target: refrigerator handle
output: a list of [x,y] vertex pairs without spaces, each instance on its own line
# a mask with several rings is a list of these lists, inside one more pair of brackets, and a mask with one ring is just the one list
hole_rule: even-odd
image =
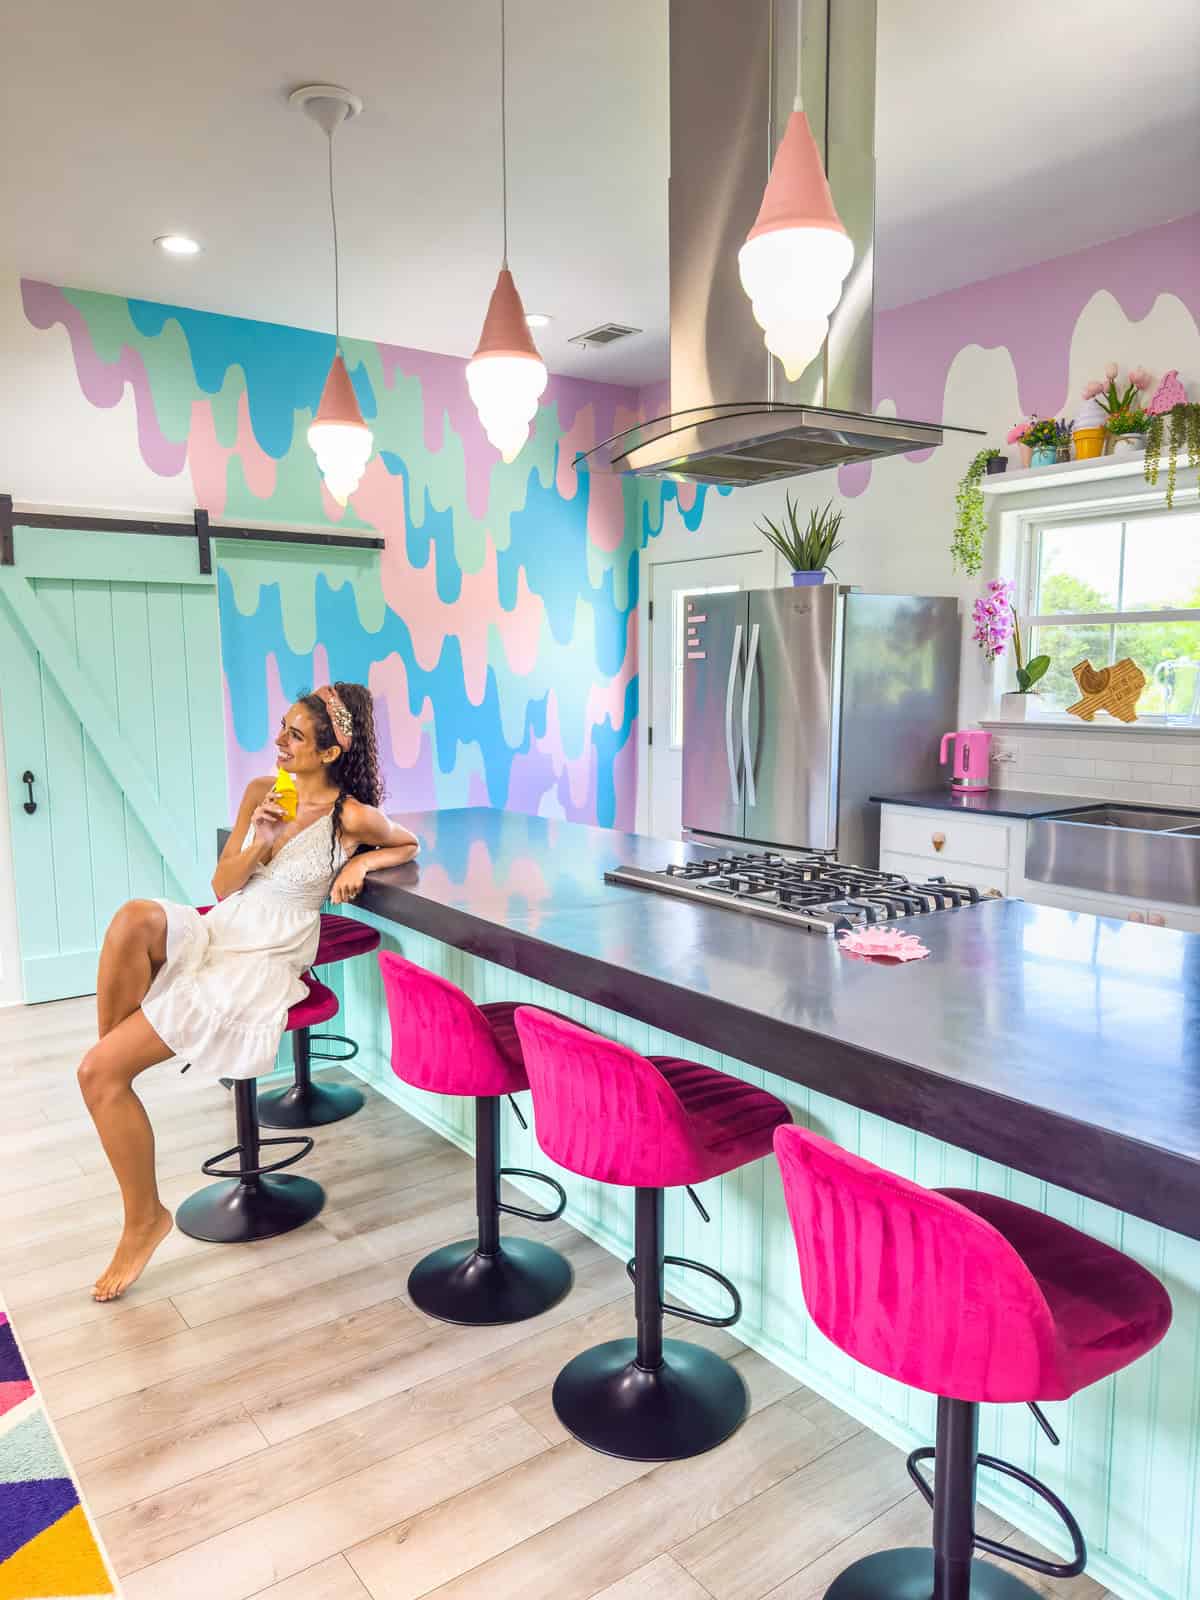
[[756,797],[750,736],[749,714],[760,628],[756,622],[751,628],[742,699],[742,741],[747,793],[747,805],[753,808],[756,804]]
[[732,648],[726,696],[725,721],[725,741],[732,802],[736,807],[740,802],[740,797],[733,741],[733,713],[736,678],[741,652],[742,626],[739,622],[736,626]]

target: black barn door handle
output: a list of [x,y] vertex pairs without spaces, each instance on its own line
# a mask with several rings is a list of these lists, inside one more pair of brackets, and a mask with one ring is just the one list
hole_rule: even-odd
[[35,777],[31,770],[26,770],[22,775],[21,782],[27,786],[28,792],[28,797],[23,804],[25,813],[32,815],[37,811],[37,804],[33,797],[33,785],[35,781]]

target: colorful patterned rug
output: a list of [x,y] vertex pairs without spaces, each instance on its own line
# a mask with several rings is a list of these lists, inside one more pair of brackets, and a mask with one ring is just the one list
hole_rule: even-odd
[[27,1367],[10,1321],[0,1307],[0,1600],[82,1600],[119,1594],[58,1439]]

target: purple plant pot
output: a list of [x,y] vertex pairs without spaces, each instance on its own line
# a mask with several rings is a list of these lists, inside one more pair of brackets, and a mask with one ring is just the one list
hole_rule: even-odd
[[791,578],[793,586],[816,586],[824,583],[826,574],[822,571],[792,571]]

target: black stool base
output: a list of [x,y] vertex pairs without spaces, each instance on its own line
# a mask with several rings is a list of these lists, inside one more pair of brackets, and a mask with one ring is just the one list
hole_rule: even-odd
[[548,1246],[521,1238],[505,1237],[496,1254],[480,1255],[475,1239],[458,1242],[435,1251],[418,1263],[408,1279],[408,1296],[421,1311],[440,1320],[461,1325],[495,1325],[512,1323],[538,1316],[561,1300],[572,1284],[572,1270],[566,1259]]
[[[826,1591],[825,1600],[930,1600],[934,1593],[934,1551],[929,1548],[902,1548],[879,1553],[862,1559],[845,1570]],[[1037,1600],[1040,1593],[1003,1568],[980,1560],[972,1560],[969,1572],[969,1590],[960,1585],[965,1572],[959,1571],[960,1588],[948,1590],[950,1600],[987,1600]]]
[[263,1176],[251,1181],[232,1178],[207,1186],[184,1201],[176,1213],[176,1223],[183,1232],[196,1239],[217,1243],[238,1243],[269,1238],[294,1230],[315,1218],[323,1208],[326,1196],[320,1185],[299,1175]]
[[708,1451],[726,1440],[744,1420],[748,1406],[747,1392],[739,1373],[727,1362],[703,1347],[671,1339],[663,1341],[663,1365],[652,1371],[636,1367],[637,1345],[635,1339],[621,1339],[598,1345],[574,1358],[560,1373],[551,1395],[557,1416],[572,1435],[591,1448],[623,1459],[658,1461],[685,1459]]
[[258,1102],[259,1121],[264,1126],[275,1128],[301,1129],[327,1125],[352,1116],[365,1105],[365,1096],[357,1089],[348,1085],[325,1084],[311,1081],[294,1083],[287,1088],[260,1095]]

